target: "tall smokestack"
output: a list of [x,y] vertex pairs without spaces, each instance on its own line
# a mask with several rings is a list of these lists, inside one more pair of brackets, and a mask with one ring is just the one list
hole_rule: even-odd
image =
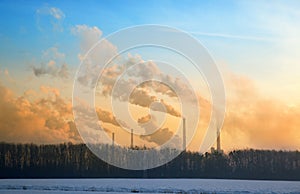
[[112,133],[112,146],[114,146],[115,138],[115,133]]
[[185,152],[186,148],[186,120],[183,116],[183,142],[182,147],[184,148],[182,148]]
[[217,128],[217,152],[221,153],[221,147],[220,136],[220,132]]
[[131,129],[131,148],[133,148],[133,129]]
[[111,161],[114,161],[114,154],[115,156],[114,151],[115,137],[115,133],[112,133],[112,148]]

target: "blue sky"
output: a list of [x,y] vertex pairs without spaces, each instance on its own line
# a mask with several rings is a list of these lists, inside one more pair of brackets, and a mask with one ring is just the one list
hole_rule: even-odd
[[[106,35],[115,31],[132,25],[151,24],[157,24],[168,25],[197,34],[202,33],[228,34],[238,36],[271,36],[270,32],[266,32],[258,28],[253,21],[254,17],[245,9],[246,5],[239,1],[228,1],[224,2],[212,1],[128,1],[85,1],[74,3],[70,1],[52,1],[48,2],[38,1],[25,2],[19,1],[20,5],[16,6],[16,2],[2,1],[1,6],[1,17],[6,19],[1,20],[1,35],[5,37],[11,37],[22,46],[28,45],[23,43],[38,43],[42,46],[53,43],[56,36],[60,43],[65,40],[58,37],[65,37],[61,34],[57,34],[40,32],[37,28],[37,20],[42,16],[38,16],[37,10],[47,7],[55,7],[61,10],[65,16],[63,23],[64,31],[68,31],[73,26],[77,24],[85,24],[91,26],[98,26],[103,32]],[[40,14],[47,18],[42,19],[46,22],[52,21],[51,16],[45,16],[48,14]],[[18,42],[22,40],[26,42]]]
[[[102,32],[104,36],[126,27],[145,24],[158,24],[171,26],[186,31],[194,36],[206,46],[220,66],[224,65],[229,67],[231,71],[246,75],[264,85],[269,85],[276,81],[277,74],[285,71],[284,79],[290,79],[289,83],[298,81],[295,74],[299,69],[295,63],[299,56],[294,52],[298,47],[299,37],[298,33],[300,29],[299,24],[300,17],[298,13],[299,1],[272,1],[271,5],[266,1],[140,1],[127,1],[74,1],[0,1],[0,12],[2,19],[0,23],[0,51],[1,55],[0,64],[2,69],[8,68],[11,73],[26,70],[33,64],[41,64],[41,54],[50,47],[57,47],[59,51],[65,54],[67,63],[76,68],[79,62],[77,56],[79,49],[78,38],[71,33],[71,29],[77,25],[97,26]],[[57,19],[49,13],[50,8],[55,8],[61,12],[62,18]],[[289,68],[295,68],[292,72]],[[290,62],[286,62],[287,57]]]

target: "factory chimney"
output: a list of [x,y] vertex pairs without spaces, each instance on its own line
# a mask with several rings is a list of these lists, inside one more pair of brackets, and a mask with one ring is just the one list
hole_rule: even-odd
[[183,141],[182,148],[185,152],[186,148],[186,120],[183,116]]
[[133,129],[131,129],[131,147],[133,150]]
[[115,149],[114,151],[115,147],[114,148],[115,144],[115,133],[112,133],[112,148],[111,161],[114,161],[115,156],[114,158],[115,154]]
[[221,147],[221,143],[220,140],[221,142],[220,137],[220,132],[217,128],[217,152],[220,153],[222,152]]
[[112,145],[114,148],[115,138],[115,133],[112,133]]

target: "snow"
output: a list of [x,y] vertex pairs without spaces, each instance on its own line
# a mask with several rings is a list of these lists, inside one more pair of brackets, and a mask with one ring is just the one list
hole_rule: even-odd
[[108,194],[117,193],[219,193],[223,194],[232,193],[300,193],[300,182],[294,181],[261,181],[239,180],[204,179],[2,179],[0,182],[0,193],[15,194],[25,193],[40,194],[57,193],[61,194],[80,193],[88,194],[93,193],[110,193]]

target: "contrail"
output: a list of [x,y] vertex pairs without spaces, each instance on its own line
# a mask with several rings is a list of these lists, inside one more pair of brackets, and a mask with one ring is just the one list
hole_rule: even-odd
[[194,35],[207,36],[214,37],[218,37],[232,39],[250,40],[260,41],[273,42],[276,40],[274,39],[265,37],[253,36],[244,36],[228,34],[218,33],[210,33],[204,32],[190,31],[192,32],[188,32]]

